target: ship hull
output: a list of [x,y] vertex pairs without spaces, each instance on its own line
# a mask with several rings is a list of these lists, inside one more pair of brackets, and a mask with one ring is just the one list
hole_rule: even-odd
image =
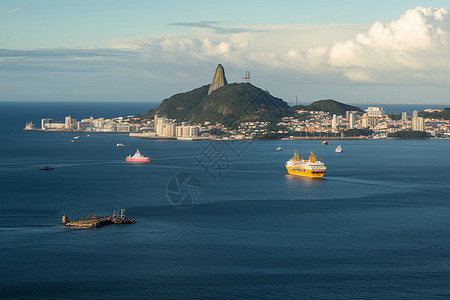
[[150,158],[148,157],[146,158],[139,159],[133,158],[127,158],[125,159],[127,163],[128,162],[150,162]]
[[305,177],[318,178],[322,178],[325,173],[326,172],[311,172],[311,170],[302,170],[304,171],[298,170],[294,170],[293,168],[286,166],[287,170],[290,175],[301,176]]

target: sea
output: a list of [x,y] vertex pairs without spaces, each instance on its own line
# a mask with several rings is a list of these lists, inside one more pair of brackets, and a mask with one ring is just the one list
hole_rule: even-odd
[[[297,299],[301,298],[328,299],[437,299],[450,297],[450,140],[331,140],[327,146],[318,141],[180,141],[131,138],[125,134],[20,131],[29,120],[39,125],[40,118],[48,117],[63,121],[66,114],[76,118],[124,116],[142,114],[157,103],[21,103],[1,102],[0,111],[0,299],[51,299],[140,299]],[[304,158],[312,151],[326,164],[327,172],[323,179],[310,179],[287,175],[284,165],[296,148]],[[103,216],[125,209],[125,216],[136,220],[136,224],[112,225],[94,229],[67,229],[60,221],[65,213],[70,220],[92,215]],[[123,159],[137,150],[152,159],[150,163],[139,164],[127,163]],[[412,111],[415,107],[403,106],[392,112]],[[343,147],[343,153],[334,153],[338,143]],[[50,171],[37,170],[41,166],[55,167]],[[284,151],[274,151],[280,145]]]

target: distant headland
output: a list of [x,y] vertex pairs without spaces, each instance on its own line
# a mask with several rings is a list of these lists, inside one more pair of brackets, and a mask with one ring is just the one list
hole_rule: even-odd
[[427,109],[422,112],[415,111],[411,117],[406,112],[399,114],[385,114],[383,107],[369,107],[363,111],[361,108],[329,99],[315,101],[308,105],[299,105],[289,106],[287,102],[252,84],[248,80],[240,83],[228,83],[223,65],[219,64],[215,70],[210,84],[199,87],[187,92],[176,94],[162,101],[158,107],[142,115],[112,118],[86,119],[79,121],[67,116],[64,123],[45,118],[41,120],[41,129],[36,129],[32,123],[28,123],[25,130],[63,131],[78,132],[103,132],[128,133],[134,137],[173,139],[223,139],[227,140],[264,139],[349,138],[450,138],[450,108],[436,109]]

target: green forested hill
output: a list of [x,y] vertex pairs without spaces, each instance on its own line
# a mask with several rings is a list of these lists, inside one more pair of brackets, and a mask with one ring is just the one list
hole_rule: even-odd
[[426,118],[432,118],[441,119],[450,120],[450,108],[443,108],[445,109],[441,112],[438,112],[428,113],[424,111],[423,112],[419,112],[419,116]]
[[395,138],[412,139],[416,139],[429,138],[432,137],[427,132],[419,131],[408,130],[404,130],[402,131],[398,131],[393,133],[389,133],[388,136],[388,137]]
[[345,115],[346,111],[362,111],[357,107],[341,103],[331,99],[315,101],[311,104],[306,106],[302,105],[291,107],[283,100],[273,96],[267,91],[265,91],[249,83],[232,83],[219,88],[208,95],[209,84],[188,92],[176,94],[162,101],[158,108],[150,111],[146,114],[141,116],[143,118],[151,118],[156,114],[181,121],[203,122],[208,121],[213,123],[218,122],[228,125],[233,125],[248,121],[268,121],[275,122],[284,116],[297,116],[294,110],[321,111],[325,111],[331,114]]
[[328,100],[319,100],[312,103],[306,106],[302,105],[299,105],[292,107],[293,109],[311,111],[323,111],[331,113],[329,114],[344,115],[345,117],[346,111],[362,111],[361,109],[355,106],[344,104],[340,102],[330,99],[326,99]]
[[162,115],[181,121],[203,122],[207,121],[214,122],[220,122],[226,124],[236,124],[248,120],[270,120],[281,114],[281,111],[289,109],[288,104],[279,98],[271,96],[268,92],[256,87],[249,83],[235,83],[228,84],[214,91],[209,95],[207,95],[209,84],[185,93],[177,94],[169,98],[164,100],[156,110],[149,111],[144,117],[151,117],[155,114]]

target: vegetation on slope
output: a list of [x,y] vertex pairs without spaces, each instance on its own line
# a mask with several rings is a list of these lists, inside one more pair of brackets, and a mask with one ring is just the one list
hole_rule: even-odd
[[450,120],[450,108],[444,108],[443,112],[435,112],[431,113],[425,112],[419,112],[419,116],[421,117],[428,118],[441,119]]
[[431,136],[427,132],[419,131],[408,130],[404,130],[402,131],[398,131],[393,133],[389,133],[388,136],[389,137],[393,138],[412,139],[417,139],[430,138]]
[[186,121],[191,120],[193,111],[202,101],[207,95],[208,91],[209,85],[206,85],[188,92],[176,94],[167,99],[163,100],[157,109],[151,109],[147,114],[140,116],[143,118],[152,118],[154,114],[165,115],[169,118],[174,119],[181,121]]
[[365,136],[369,136],[373,134],[374,132],[373,130],[369,129],[349,129],[345,131],[344,132],[344,137],[352,137]]
[[330,99],[326,99],[328,100],[322,100],[316,101],[306,106],[302,105],[293,106],[292,109],[300,110],[313,111],[321,111],[328,112],[331,114],[333,114],[345,116],[347,110],[348,111],[356,111],[361,112],[363,111],[359,108],[355,106],[344,104],[337,101]]
[[209,95],[207,95],[209,85],[207,85],[193,90],[189,92],[178,94],[164,100],[156,110],[152,110],[140,117],[147,118],[151,117],[155,114],[167,116],[169,118],[181,121],[206,122],[217,122],[229,125],[236,124],[247,121],[271,121],[279,118],[290,108],[282,99],[271,96],[268,92],[256,87],[249,83],[236,83],[226,85],[214,91]]

